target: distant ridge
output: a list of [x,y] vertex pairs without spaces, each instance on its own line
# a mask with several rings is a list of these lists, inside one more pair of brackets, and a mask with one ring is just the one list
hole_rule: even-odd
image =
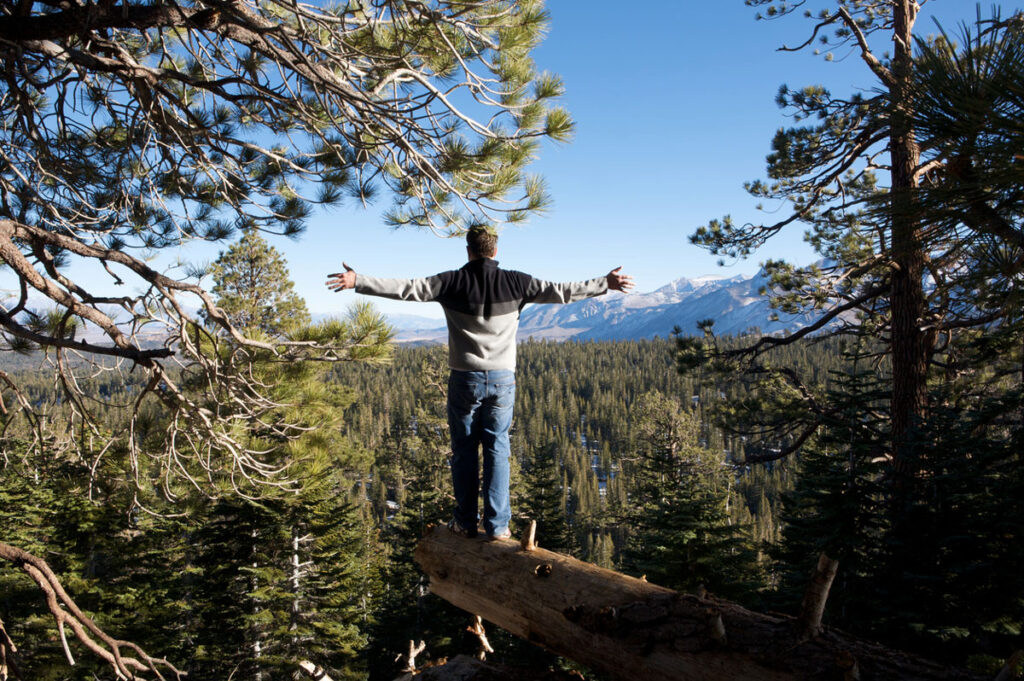
[[[686,334],[697,334],[697,322],[706,319],[715,319],[715,332],[719,334],[736,334],[756,328],[765,333],[791,332],[815,322],[816,317],[809,315],[790,315],[779,313],[779,320],[773,320],[774,311],[759,291],[768,281],[762,272],[752,276],[679,278],[649,293],[623,294],[616,292],[566,305],[528,305],[522,315],[518,337],[522,341],[528,338],[558,340],[632,340],[668,337],[677,326]],[[447,342],[447,331],[437,320],[407,315],[389,317],[398,332],[396,341],[406,343]]]

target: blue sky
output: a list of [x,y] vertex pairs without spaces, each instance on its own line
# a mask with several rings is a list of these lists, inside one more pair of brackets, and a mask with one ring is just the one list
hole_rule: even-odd
[[[650,10],[642,14],[622,3],[552,0],[550,34],[534,55],[539,67],[562,75],[567,91],[564,102],[578,124],[571,144],[546,144],[534,168],[544,176],[554,200],[553,209],[521,226],[507,227],[500,236],[498,259],[502,265],[553,280],[578,280],[600,275],[619,265],[635,277],[638,290],[649,291],[678,278],[719,272],[715,258],[688,243],[687,236],[702,222],[725,213],[755,217],[741,183],[761,175],[772,134],[783,119],[773,100],[782,78],[781,63],[815,62],[814,58],[791,55],[781,61],[775,53],[780,25],[758,22],[741,0],[714,3],[670,1],[642,4]],[[327,311],[342,303],[336,294],[321,295],[322,281],[308,275],[344,260],[357,270],[382,276],[422,276],[460,265],[465,256],[462,243],[415,231],[393,232],[379,226],[377,210],[361,215],[343,209],[315,220],[299,244],[274,244],[287,252],[296,284],[312,310]],[[438,316],[438,306],[375,301],[385,311]],[[742,262],[729,267],[725,275],[756,272],[758,262]],[[302,252],[312,241],[325,246],[315,255]]]
[[[838,53],[831,64],[807,51],[786,54],[776,48],[805,41],[812,25],[797,15],[781,21],[760,22],[742,0],[658,0],[637,4],[596,0],[549,0],[551,23],[548,37],[534,55],[539,68],[561,74],[568,90],[564,102],[578,123],[574,142],[564,145],[546,144],[532,169],[545,177],[554,200],[552,211],[501,232],[498,257],[503,266],[553,280],[578,280],[600,275],[619,265],[634,276],[639,291],[650,291],[682,276],[754,274],[763,260],[783,257],[802,265],[814,259],[797,225],[750,258],[718,268],[717,259],[689,243],[688,237],[697,226],[728,213],[739,223],[759,220],[754,201],[743,190],[744,181],[764,177],[764,162],[774,132],[789,122],[773,101],[779,86],[824,83],[840,94],[873,87],[873,78],[855,53]],[[426,231],[389,229],[380,219],[388,201],[366,209],[350,205],[317,213],[299,240],[270,236],[271,243],[285,254],[297,290],[314,313],[342,313],[358,295],[331,293],[323,286],[327,273],[339,271],[343,259],[359,271],[386,277],[424,276],[459,266],[466,260],[463,241],[441,239]],[[975,16],[975,3],[968,0],[928,0],[919,22],[919,34],[935,31],[930,15],[937,12],[947,29]],[[440,317],[439,306],[372,299],[382,312]],[[178,257],[193,262],[211,261],[226,245],[183,248]],[[809,5],[834,7],[834,2],[810,0]]]
[[[546,144],[534,168],[546,178],[555,203],[551,212],[501,232],[498,257],[502,265],[556,281],[595,277],[619,265],[635,277],[638,291],[650,291],[682,276],[754,274],[764,259],[784,257],[801,264],[814,260],[798,226],[768,245],[749,260],[718,267],[716,258],[689,243],[687,236],[700,224],[728,213],[740,222],[757,220],[756,204],[743,189],[743,181],[761,178],[773,133],[788,121],[773,100],[781,83],[799,86],[822,82],[842,93],[873,86],[873,78],[856,55],[838,54],[831,64],[810,52],[780,53],[777,47],[802,43],[809,35],[810,23],[798,16],[781,21],[755,21],[755,12],[740,0],[664,0],[636,4],[595,0],[550,0],[551,27],[547,39],[534,55],[539,67],[562,75],[568,90],[564,102],[578,123],[574,141],[566,145]],[[462,241],[440,239],[427,232],[389,230],[380,221],[382,206],[365,210],[342,208],[317,216],[299,242],[273,241],[286,255],[298,290],[314,312],[342,311],[356,296],[350,292],[335,295],[323,288],[324,274],[339,270],[342,258],[358,271],[381,276],[423,276],[462,265],[465,255]],[[926,5],[918,28],[931,33],[930,10],[939,13],[947,30],[975,15],[975,4],[966,0],[933,0]],[[440,316],[438,306],[373,300],[384,312]]]

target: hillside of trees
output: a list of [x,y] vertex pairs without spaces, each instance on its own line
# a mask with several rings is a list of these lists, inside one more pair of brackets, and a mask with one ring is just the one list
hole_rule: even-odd
[[[840,557],[842,567],[828,604],[826,624],[909,647],[952,663],[996,667],[1019,637],[1020,609],[1008,595],[1020,592],[1019,564],[993,533],[1009,531],[1013,489],[977,460],[975,476],[957,470],[949,501],[918,537],[919,546],[948,547],[969,541],[972,548],[903,576],[890,574],[885,555],[892,539],[878,518],[877,464],[858,469],[857,451],[843,447],[857,421],[837,425],[804,454],[775,462],[746,464],[748,439],[727,426],[737,407],[757,397],[753,384],[720,381],[712,374],[679,375],[671,341],[605,343],[522,343],[513,442],[513,507],[519,525],[534,518],[541,546],[691,593],[701,587],[749,606],[795,613],[810,571],[823,547]],[[153,495],[141,511],[116,453],[94,461],[58,455],[43,461],[9,452],[0,490],[7,540],[45,557],[102,627],[172,660],[186,662],[190,678],[277,678],[309,659],[337,678],[391,679],[400,671],[410,640],[428,642],[420,661],[475,652],[477,642],[464,632],[468,616],[427,593],[424,578],[411,560],[411,550],[426,525],[444,523],[450,512],[447,433],[444,419],[445,347],[396,348],[389,364],[345,364],[319,377],[345,394],[336,404],[339,438],[330,444],[309,442],[299,457],[302,491],[281,490],[252,500],[228,497],[213,501],[181,490],[174,504]],[[19,646],[25,678],[88,678],[104,668],[86,658],[71,672],[32,583],[5,573],[1,617]],[[810,374],[827,390],[850,379],[838,370],[842,348],[833,341],[779,349],[775,361]],[[494,659],[512,664],[559,665],[540,650],[493,631]],[[889,590],[903,579],[945,590],[935,599],[903,598]],[[42,372],[21,377],[43,401],[54,397]],[[95,386],[113,399],[124,385]]]

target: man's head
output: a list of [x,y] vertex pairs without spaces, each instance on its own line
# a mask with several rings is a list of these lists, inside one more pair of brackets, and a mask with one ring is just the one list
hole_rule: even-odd
[[493,258],[496,253],[498,236],[496,231],[492,227],[480,225],[476,225],[469,229],[466,236],[468,254],[470,259],[486,258]]

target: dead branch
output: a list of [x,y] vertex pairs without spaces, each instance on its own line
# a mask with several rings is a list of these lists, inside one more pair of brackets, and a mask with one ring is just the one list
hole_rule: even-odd
[[493,653],[494,651],[487,638],[482,619],[479,615],[473,617],[472,624],[466,629],[477,637],[479,643],[479,647],[477,653],[477,659],[481,660],[485,660],[488,653]]
[[[59,580],[45,561],[19,548],[0,542],[0,558],[12,564],[26,573],[44,593],[48,608],[53,617],[70,664],[74,664],[64,631],[65,626],[70,627],[76,637],[89,651],[109,664],[119,679],[136,679],[139,672],[150,672],[161,680],[167,679],[160,670],[172,673],[177,680],[187,675],[165,659],[152,657],[134,643],[115,639],[104,632],[81,610],[64,590]],[[4,631],[2,642],[4,651],[8,647],[9,639]],[[126,656],[123,652],[131,652],[136,656]],[[14,651],[12,642],[9,646]]]
[[[416,671],[416,657],[426,649],[426,642],[421,640],[418,644],[414,641],[410,639],[408,652],[405,656],[406,663],[402,671],[411,673]],[[401,653],[395,660],[402,659]]]
[[308,660],[302,660],[298,666],[304,671],[315,681],[333,681],[332,677],[329,676],[323,668]]
[[535,539],[537,524],[535,520],[531,520],[527,529],[523,534],[520,545],[523,551],[533,551],[537,546]]

